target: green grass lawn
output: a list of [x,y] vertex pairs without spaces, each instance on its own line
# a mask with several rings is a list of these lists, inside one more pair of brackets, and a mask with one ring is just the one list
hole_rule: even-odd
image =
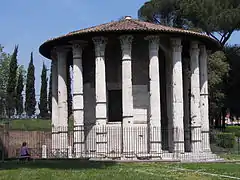
[[51,120],[39,119],[21,119],[17,120],[13,119],[15,120],[2,120],[1,119],[0,124],[9,124],[9,129],[14,130],[19,130],[26,131],[24,130],[31,131],[50,131],[51,129]]
[[[239,164],[221,164],[215,163],[207,164],[179,164],[157,163],[132,163],[118,164],[111,162],[94,162],[75,160],[69,160],[49,161],[51,160],[41,161],[40,160],[35,162],[21,163],[21,164],[13,161],[9,162],[1,163],[0,176],[0,180],[35,180],[33,179],[42,180],[84,180],[88,179],[95,180],[143,180],[160,180],[158,179],[167,180],[183,179],[186,180],[218,180],[229,179],[222,175],[231,176],[236,179],[240,179]],[[216,175],[211,175],[207,173],[213,173]]]

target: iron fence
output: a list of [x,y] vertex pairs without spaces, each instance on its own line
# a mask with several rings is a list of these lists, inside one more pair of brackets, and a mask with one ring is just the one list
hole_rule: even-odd
[[[89,159],[93,158],[110,159],[136,158],[137,159],[152,159],[157,158],[169,160],[184,159],[202,159],[213,158],[217,159],[219,156],[234,155],[240,155],[240,137],[234,133],[226,132],[222,129],[211,129],[210,132],[204,132],[199,129],[192,128],[187,130],[171,129],[166,129],[158,127],[151,127],[147,125],[133,125],[129,127],[124,127],[120,124],[110,124],[103,126],[90,125],[86,126],[74,126],[73,128],[61,127],[54,128],[50,131],[36,131],[12,130],[4,126],[0,127],[0,152],[2,160],[6,159],[19,157],[20,150],[22,142],[27,142],[31,156],[35,158],[84,158]],[[209,151],[205,151],[203,148],[203,144],[209,143],[210,147]],[[207,140],[203,137],[208,133]]]

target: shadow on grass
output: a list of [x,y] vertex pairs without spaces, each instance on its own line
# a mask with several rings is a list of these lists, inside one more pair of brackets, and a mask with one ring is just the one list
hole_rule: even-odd
[[15,160],[11,161],[7,161],[3,162],[0,163],[0,170],[17,169],[24,168],[35,169],[39,169],[43,168],[52,169],[72,170],[77,169],[100,169],[105,168],[111,166],[113,166],[117,163],[112,162],[102,161],[102,162],[83,160],[71,160],[67,159],[69,160],[39,160],[27,162],[19,162]]

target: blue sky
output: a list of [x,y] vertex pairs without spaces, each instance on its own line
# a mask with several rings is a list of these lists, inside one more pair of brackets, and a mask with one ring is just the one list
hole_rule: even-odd
[[[35,74],[36,78],[36,94],[39,94],[40,84],[40,77],[43,60],[49,67],[50,61],[41,56],[38,51],[39,46],[45,41],[50,38],[59,36],[68,32],[107,22],[118,19],[124,16],[129,15],[137,19],[137,11],[146,0],[78,0],[6,0],[1,3],[1,18],[0,39],[0,43],[5,47],[5,51],[12,52],[15,44],[19,44],[18,62],[26,67],[27,69],[30,57],[30,54],[33,50],[34,56],[34,62],[36,70]],[[229,42],[231,44],[239,44],[240,32],[235,32]]]

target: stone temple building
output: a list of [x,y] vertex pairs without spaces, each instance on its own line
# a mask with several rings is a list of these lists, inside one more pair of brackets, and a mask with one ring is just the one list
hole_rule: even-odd
[[[56,149],[65,152],[70,146],[72,156],[77,158],[82,157],[119,158],[123,159],[144,157],[160,159],[202,160],[218,158],[211,152],[209,138],[208,91],[207,61],[209,52],[217,50],[219,46],[215,40],[204,34],[145,22],[133,19],[128,15],[124,19],[72,32],[62,36],[48,40],[40,46],[40,53],[47,58],[52,59],[52,147],[48,147],[54,152]],[[69,139],[68,124],[68,86],[70,82],[72,89],[72,104],[74,123],[73,137]],[[68,75],[69,67],[72,67],[73,77],[70,81]]]

